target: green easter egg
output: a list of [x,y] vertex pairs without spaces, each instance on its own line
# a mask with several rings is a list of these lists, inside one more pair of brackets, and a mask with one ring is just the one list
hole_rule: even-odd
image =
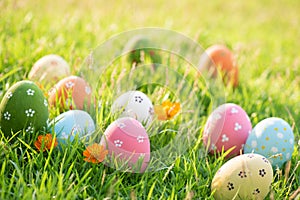
[[41,129],[46,126],[49,114],[48,109],[48,103],[43,93],[37,85],[30,81],[20,81],[15,84],[7,91],[2,100],[0,106],[0,127],[5,136],[9,136],[21,130],[24,130],[28,133],[33,133],[33,132]]
[[[135,63],[134,62],[138,64],[143,62],[147,57],[151,59],[152,63],[156,64],[160,64],[161,62],[161,57],[158,50],[154,48],[151,48],[151,41],[145,37],[141,36],[135,36],[137,37],[133,37],[126,45],[125,48],[125,52],[128,52],[128,56],[127,58],[128,62],[133,63]],[[143,51],[143,55],[142,53]]]

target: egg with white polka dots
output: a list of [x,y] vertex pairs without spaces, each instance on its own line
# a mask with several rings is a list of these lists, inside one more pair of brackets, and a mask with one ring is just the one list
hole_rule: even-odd
[[280,118],[274,117],[270,117],[272,118],[267,118],[259,122],[254,128],[247,140],[244,150],[246,153],[253,152],[263,155],[269,159],[273,167],[277,167],[281,168],[284,164],[286,162],[291,159],[292,154],[294,149],[294,136],[293,131],[290,125],[284,120]]
[[89,109],[90,107],[92,95],[92,90],[90,86],[83,78],[76,76],[69,76],[59,81],[49,92],[49,98],[48,98],[50,106],[54,106],[55,108],[59,107],[65,110],[70,110],[77,109],[82,110]]
[[234,148],[227,156],[228,157],[238,155],[241,151],[252,129],[252,125],[248,116],[246,112],[239,106],[235,104],[231,103],[227,103],[220,106],[213,111],[210,115],[205,125],[203,135],[204,144],[208,149],[210,153],[218,153]]
[[12,134],[22,130],[29,134],[31,134],[46,127],[49,114],[48,111],[48,103],[43,93],[37,85],[30,81],[19,81],[9,88],[2,100],[0,106],[0,126],[3,133],[7,136],[11,136]]
[[251,199],[264,199],[268,195],[273,178],[273,170],[271,165],[268,159],[261,155],[252,153],[250,154],[245,154],[237,156],[226,162],[217,172],[212,180],[211,189],[214,194],[214,198],[217,200],[229,200],[234,199],[238,200]]
[[48,55],[44,56],[43,57],[36,61],[28,75],[29,80],[37,81],[41,83],[50,83],[56,81],[57,81],[62,78],[70,75],[70,67],[68,63],[61,56],[53,54]]
[[[108,150],[109,160],[106,164],[119,170],[129,171],[137,173],[141,173],[145,171],[148,165],[150,158],[150,142],[146,131],[142,124],[138,121],[133,118],[128,117],[124,117],[118,119],[110,124],[105,131],[100,143]],[[114,163],[118,163],[117,165]]]
[[50,129],[52,133],[55,133],[57,138],[60,143],[65,143],[68,141],[73,141],[75,137],[79,137],[77,138],[82,141],[86,141],[94,132],[95,130],[95,126],[94,122],[92,118],[87,112],[80,110],[70,110],[68,111],[63,113],[59,115],[50,122]]
[[154,111],[152,102],[151,101],[148,97],[147,95],[142,92],[138,91],[129,91],[119,96],[114,102],[111,110],[112,114],[116,115],[119,117],[124,117],[126,116],[134,118],[141,122],[143,125],[148,126],[150,125],[153,119],[153,115]]

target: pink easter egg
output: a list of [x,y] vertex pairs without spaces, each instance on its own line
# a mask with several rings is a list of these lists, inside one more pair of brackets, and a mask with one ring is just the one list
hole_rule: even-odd
[[239,154],[243,148],[246,141],[252,129],[252,125],[250,120],[246,112],[239,106],[235,104],[231,103],[227,103],[220,106],[213,111],[209,117],[205,125],[204,129],[203,138],[205,146],[207,147],[210,153],[222,152],[223,147],[224,148],[224,152],[233,147],[235,148],[227,155],[227,157],[234,156]]
[[[139,172],[141,173],[145,171],[148,165],[150,158],[150,142],[146,131],[142,124],[138,121],[133,118],[128,117],[124,117],[118,119],[110,124],[105,131],[100,143],[100,144],[104,145],[108,152],[110,159],[106,164],[110,166],[114,165],[115,161],[119,161],[119,165],[127,166],[132,172]],[[116,165],[115,168],[119,168]]]

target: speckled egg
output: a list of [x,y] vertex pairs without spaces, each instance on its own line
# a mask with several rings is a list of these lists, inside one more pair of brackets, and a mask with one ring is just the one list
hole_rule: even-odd
[[200,71],[206,70],[210,71],[209,72],[212,76],[213,77],[217,76],[217,68],[220,69],[221,73],[223,73],[223,79],[225,83],[232,83],[234,87],[238,85],[238,69],[234,55],[226,46],[222,45],[213,45],[206,49],[205,53],[201,56],[200,63],[199,67]]
[[72,141],[73,141],[76,136],[80,139],[88,139],[88,138],[95,130],[95,126],[94,122],[92,118],[87,112],[80,110],[71,110],[61,114],[55,118],[50,122],[51,132],[56,134],[57,139],[61,143],[66,143],[67,140]]
[[150,142],[147,133],[145,129],[140,122],[132,118],[128,117],[124,117],[118,119],[109,125],[105,131],[100,143],[106,147],[109,152],[110,160],[107,164],[118,169],[120,169],[116,166],[114,166],[115,161],[119,162],[119,167],[125,165],[127,170],[129,168],[133,172],[143,172],[146,170],[148,163],[150,159]]
[[127,58],[128,62],[133,63],[137,63],[137,64],[141,63],[146,59],[144,58],[149,57],[153,63],[161,64],[161,57],[158,50],[157,50],[153,48],[148,48],[151,47],[151,41],[147,38],[143,36],[136,36],[129,40],[128,42],[125,46],[124,48],[124,52],[128,53],[128,57]]
[[91,101],[92,92],[91,88],[87,82],[82,78],[77,76],[69,76],[59,81],[49,92],[49,98],[48,98],[50,106],[59,107],[65,109],[78,109],[82,110],[86,108],[88,109],[90,105]]
[[128,91],[117,98],[114,102],[112,106],[111,112],[116,115],[120,115],[121,117],[128,116],[136,119],[146,126],[150,125],[153,119],[153,114],[154,110],[153,105],[151,101],[147,96],[147,95],[142,92],[138,91]]
[[249,199],[264,199],[269,192],[270,188],[273,178],[273,172],[272,167],[269,161],[264,156],[256,154],[244,154],[233,158],[225,163],[217,172],[214,177],[212,181],[211,188],[214,193],[214,198],[217,200],[225,200],[238,199],[242,200]]
[[41,129],[46,128],[48,117],[49,116],[48,109],[48,103],[43,93],[37,85],[30,81],[21,81],[16,83],[7,91],[2,100],[0,106],[0,125],[1,129],[6,136],[10,136],[12,134],[11,131],[15,133],[16,132],[22,130],[26,131],[28,133],[33,133],[33,132]]
[[33,66],[28,76],[29,79],[35,81],[49,83],[56,81],[57,81],[62,78],[70,75],[70,69],[69,65],[62,57],[58,55],[51,54],[43,57],[38,60]]
[[205,146],[208,146],[210,153],[221,152],[224,147],[224,151],[228,150],[233,147],[235,148],[228,154],[228,157],[240,154],[240,152],[243,148],[248,136],[252,129],[252,125],[248,116],[246,112],[239,106],[235,104],[231,103],[227,103],[220,106],[213,111],[209,117],[205,125],[204,129],[203,138]]
[[244,150],[245,153],[254,152],[263,155],[269,159],[273,167],[277,167],[281,168],[286,161],[290,160],[294,149],[294,135],[291,126],[284,120],[280,118],[273,117],[267,118],[259,122],[254,128],[247,140]]

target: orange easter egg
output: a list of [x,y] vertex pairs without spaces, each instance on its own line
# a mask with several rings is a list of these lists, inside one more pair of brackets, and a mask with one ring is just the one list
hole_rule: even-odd
[[217,77],[217,69],[219,69],[222,75],[222,77],[225,83],[231,83],[235,88],[238,84],[238,69],[234,55],[226,46],[222,45],[213,45],[208,48],[202,56],[200,62],[200,70],[203,69],[208,70],[210,75],[213,77]]
[[82,78],[75,76],[69,76],[59,81],[49,92],[49,97],[48,101],[51,106],[60,107],[64,109],[78,109],[82,110],[85,108],[89,108],[91,101],[92,90],[88,83]]

